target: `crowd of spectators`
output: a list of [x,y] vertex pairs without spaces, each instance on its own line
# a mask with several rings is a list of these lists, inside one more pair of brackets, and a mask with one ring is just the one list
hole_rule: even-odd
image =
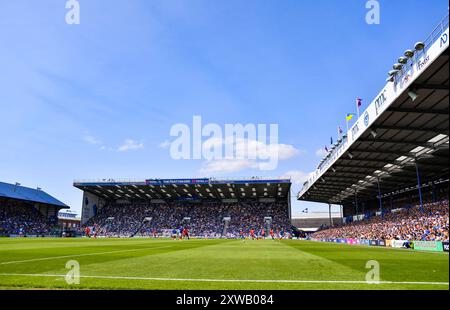
[[449,241],[449,203],[447,199],[439,202],[423,204],[423,208],[415,206],[398,210],[394,210],[382,216],[375,216],[365,220],[337,226],[322,230],[312,235],[313,238],[322,239],[339,239],[337,238],[360,239],[394,240],[429,241]]
[[[211,238],[226,236],[231,238],[238,237],[241,230],[247,232],[251,227],[257,230],[268,229],[263,218],[268,217],[272,218],[271,228],[277,231],[282,230],[287,231],[290,226],[288,214],[288,205],[284,203],[241,203],[237,204],[215,203],[205,203],[198,204],[181,203],[161,204],[113,204],[107,205],[100,209],[97,215],[91,219],[85,225],[94,227],[98,235],[109,236],[152,236],[155,230],[159,236],[181,227],[187,227],[192,236]],[[228,223],[223,219],[230,217]]]
[[52,227],[56,224],[54,219],[48,219],[32,206],[27,206],[20,203],[9,202],[0,204],[0,235],[18,235],[22,234],[35,235],[41,235],[46,234],[51,231]]

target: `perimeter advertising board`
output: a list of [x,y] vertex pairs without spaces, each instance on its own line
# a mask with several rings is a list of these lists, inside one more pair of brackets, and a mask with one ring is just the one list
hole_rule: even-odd
[[391,244],[390,246],[394,248],[403,248],[406,242],[409,242],[406,240],[391,240]]
[[445,252],[449,252],[449,243],[447,240],[446,242],[442,242],[443,250]]
[[438,252],[442,252],[443,250],[443,246],[442,242],[438,241],[415,241],[414,244],[414,249],[416,250],[429,251]]

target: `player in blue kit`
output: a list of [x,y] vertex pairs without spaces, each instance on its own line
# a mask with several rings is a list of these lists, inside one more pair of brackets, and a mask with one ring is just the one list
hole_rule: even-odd
[[172,239],[175,240],[176,240],[177,236],[177,231],[178,230],[174,229],[172,231]]

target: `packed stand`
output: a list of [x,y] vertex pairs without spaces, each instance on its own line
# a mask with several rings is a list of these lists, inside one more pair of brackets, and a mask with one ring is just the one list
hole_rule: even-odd
[[8,203],[0,203],[0,235],[40,235],[47,234],[56,225],[55,218],[48,219],[43,216],[40,212],[31,206],[25,206],[19,203],[8,202]]
[[[235,204],[213,203],[192,204],[182,203],[173,203],[171,204],[109,204],[100,209],[97,215],[89,220],[85,226],[94,227],[98,235],[103,236],[154,236],[155,232],[159,235],[169,235],[172,230],[187,227],[192,236],[207,238],[217,238],[221,237],[238,238],[241,230],[246,231],[252,228],[258,231],[267,228],[264,221],[264,217],[272,217],[271,229],[289,231],[290,223],[288,215],[288,207],[286,203],[243,203]],[[232,218],[225,227],[225,217]]]
[[312,235],[313,238],[322,239],[336,239],[340,238],[374,240],[400,240],[423,241],[449,241],[449,204],[448,200],[432,203],[424,204],[423,210],[418,206],[406,208],[396,212],[391,212],[381,216],[376,216],[366,220],[344,224],[340,226],[326,229],[318,232]]

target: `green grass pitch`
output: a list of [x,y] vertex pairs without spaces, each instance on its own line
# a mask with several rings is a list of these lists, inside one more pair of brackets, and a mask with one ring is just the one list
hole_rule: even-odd
[[[175,241],[167,239],[5,239],[0,239],[0,289],[37,289],[41,288],[62,289],[196,289],[228,290],[241,289],[247,290],[282,289],[292,290],[305,289],[443,289],[449,290],[449,255],[444,253],[430,253],[399,249],[344,245],[292,240],[277,241],[267,240],[250,241],[224,240],[191,240]],[[370,260],[379,261],[381,284],[370,284],[365,282],[367,271],[366,264]],[[80,267],[80,284],[66,284],[65,277],[68,271],[65,264],[70,260],[76,260]]]

